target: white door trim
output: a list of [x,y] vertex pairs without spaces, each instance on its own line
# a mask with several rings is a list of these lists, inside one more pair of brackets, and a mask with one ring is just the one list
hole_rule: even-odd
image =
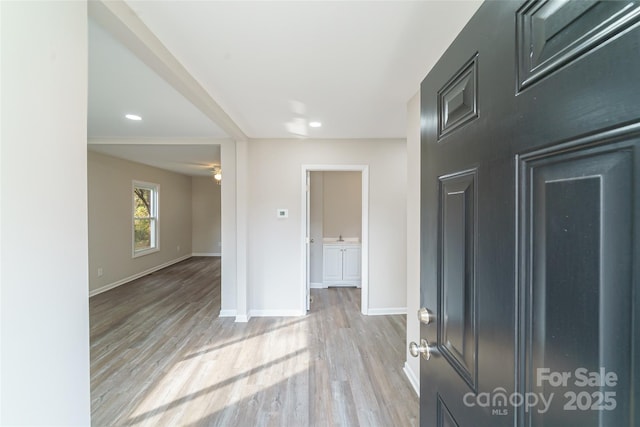
[[301,312],[306,313],[307,295],[307,252],[309,247],[307,243],[307,218],[309,214],[306,201],[307,181],[307,173],[314,171],[324,172],[339,171],[352,171],[361,172],[362,184],[362,235],[361,239],[362,273],[361,298],[361,311],[363,315],[368,315],[369,309],[369,270],[368,266],[369,262],[369,165],[348,165],[326,164],[313,165],[303,164],[301,169],[301,195],[300,199],[302,216],[301,214],[301,254],[302,272],[300,304]]
[[310,208],[311,199],[310,188],[311,184],[309,171],[306,172],[305,193],[305,213],[306,211],[305,220],[305,254],[306,258],[305,260],[306,268],[305,273],[306,281],[305,279],[306,293],[305,302],[306,312],[310,310],[310,291],[311,285],[310,270],[310,262],[311,258],[310,253],[311,245]]

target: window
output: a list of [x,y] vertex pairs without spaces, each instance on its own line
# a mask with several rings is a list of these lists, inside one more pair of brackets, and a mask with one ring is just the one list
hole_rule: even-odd
[[133,257],[141,256],[150,253],[155,252],[159,250],[158,232],[158,213],[159,185],[155,184],[136,181],[133,182]]

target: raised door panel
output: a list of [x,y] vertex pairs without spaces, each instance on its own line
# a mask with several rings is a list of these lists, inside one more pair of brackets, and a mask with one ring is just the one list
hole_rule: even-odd
[[522,365],[522,393],[544,397],[551,402],[537,410],[521,414],[525,426],[538,427],[570,424],[585,427],[598,427],[632,425],[634,385],[628,373],[637,371],[639,364],[633,354],[633,319],[639,315],[634,302],[634,233],[633,218],[638,216],[638,190],[633,182],[639,171],[637,158],[640,140],[632,138],[627,141],[615,141],[594,147],[588,143],[585,148],[565,149],[529,155],[521,162],[522,178],[523,239],[522,322],[524,326]]
[[437,409],[437,427],[459,427],[459,426],[454,417],[451,413],[448,408],[443,401],[441,396],[438,396]]
[[477,358],[476,303],[475,269],[476,221],[475,195],[476,170],[469,170],[440,177],[440,228],[438,291],[439,298],[438,311],[439,326],[438,335],[438,347],[441,353],[472,390],[476,389]]
[[532,0],[525,3],[517,15],[519,88],[522,89],[561,69],[562,67],[588,53],[640,21],[640,5],[629,1],[607,1],[585,0],[577,1],[555,0]]
[[440,139],[478,117],[477,53],[451,79],[438,93],[438,138]]

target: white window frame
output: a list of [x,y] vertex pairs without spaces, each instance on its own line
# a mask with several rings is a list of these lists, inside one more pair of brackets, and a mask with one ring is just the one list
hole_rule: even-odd
[[[131,190],[131,201],[132,205],[131,218],[132,258],[135,258],[160,251],[160,228],[159,211],[160,185],[155,183],[133,180]],[[136,250],[135,245],[135,194],[134,192],[136,188],[150,189],[152,194],[150,218],[152,221],[151,246],[150,248],[140,249]]]

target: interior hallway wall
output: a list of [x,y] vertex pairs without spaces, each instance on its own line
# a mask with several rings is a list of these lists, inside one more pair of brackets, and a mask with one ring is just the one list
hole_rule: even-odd
[[[145,165],[89,151],[88,156],[89,232],[89,288],[92,293],[101,291],[161,266],[165,266],[190,256],[192,252],[192,224],[191,177]],[[159,196],[159,251],[135,258],[132,257],[132,180],[144,181],[160,185]],[[98,268],[102,268],[102,276],[98,277]]]
[[193,255],[200,256],[221,256],[221,186],[209,177],[193,176],[191,185],[192,191],[192,249]]
[[0,425],[90,426],[89,333],[87,247],[87,88],[88,76],[87,3],[79,1],[63,2],[39,1],[0,1],[1,126],[0,141],[0,290]]
[[[370,196],[369,201],[369,305],[372,314],[406,311],[406,166],[406,140],[253,140],[249,146],[249,155],[248,240],[248,285],[251,289],[250,308],[254,315],[300,315],[304,292],[301,245],[303,241],[301,198],[302,194],[301,181],[302,165],[315,164],[369,165]],[[281,208],[289,209],[288,219],[278,218],[277,211]]]
[[362,179],[361,172],[353,171],[333,171],[329,172],[323,172],[323,237],[356,237],[361,239],[362,235]]

